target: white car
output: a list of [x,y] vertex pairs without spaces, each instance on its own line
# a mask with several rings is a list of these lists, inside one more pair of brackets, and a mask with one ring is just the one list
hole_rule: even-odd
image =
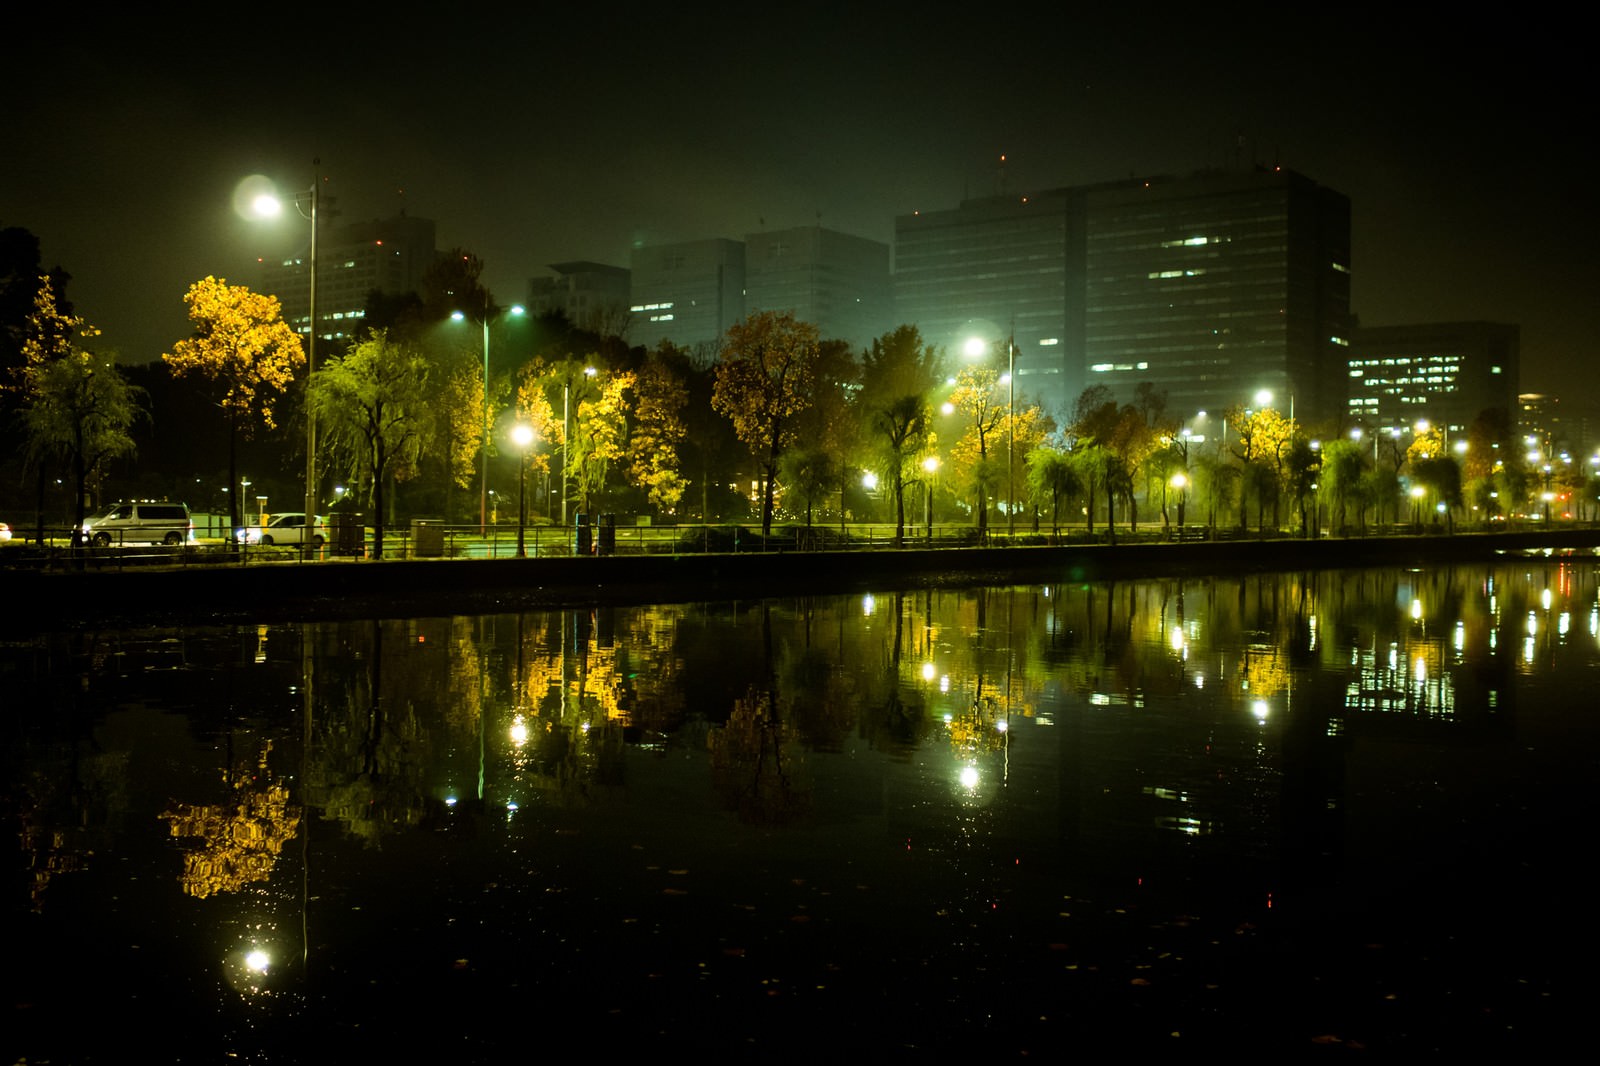
[[[304,513],[283,513],[273,516],[265,526],[249,526],[236,531],[236,538],[240,543],[266,545],[299,545],[304,543],[307,527]],[[316,516],[311,531],[311,542],[314,547],[320,547],[328,541],[325,520],[322,516]]]

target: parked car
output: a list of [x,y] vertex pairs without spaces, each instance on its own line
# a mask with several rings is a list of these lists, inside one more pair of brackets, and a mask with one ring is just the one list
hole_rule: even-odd
[[187,504],[162,501],[126,501],[114,504],[101,514],[86,520],[80,533],[83,539],[101,547],[113,544],[140,543],[175,545],[195,542],[194,527]]
[[[304,543],[307,527],[304,513],[282,513],[272,517],[265,526],[255,526],[245,527],[236,531],[236,538],[240,543],[267,545],[299,545]],[[320,547],[327,542],[326,520],[321,516],[315,516],[311,531],[311,542],[314,547]]]

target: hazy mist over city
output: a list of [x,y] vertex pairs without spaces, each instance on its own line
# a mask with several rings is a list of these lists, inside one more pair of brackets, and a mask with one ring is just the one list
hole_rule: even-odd
[[310,186],[316,159],[338,222],[390,217],[400,211],[437,220],[439,245],[477,253],[496,297],[510,303],[552,262],[587,259],[626,267],[631,246],[817,224],[891,244],[896,214],[954,207],[965,197],[1251,164],[1284,165],[1351,197],[1354,236],[1352,308],[1365,325],[1489,319],[1521,326],[1524,389],[1593,400],[1595,389],[1573,373],[1597,332],[1597,269],[1578,243],[1595,229],[1596,208],[1575,174],[1588,137],[1569,117],[1580,96],[1572,33],[1493,22],[1399,24],[1351,10],[1296,23],[1253,7],[1085,15],[1043,4],[954,13],[812,4],[668,9],[627,5],[578,13],[491,6],[449,17],[378,10],[224,18],[185,6],[104,15],[61,32],[37,32],[9,65],[8,158],[0,173],[0,223],[37,234],[45,263],[68,270],[73,305],[129,363],[152,361],[188,332],[182,293],[207,273],[251,284],[256,258],[287,253],[306,240],[304,225],[251,222],[233,212],[233,190],[247,175],[266,175],[287,193]]

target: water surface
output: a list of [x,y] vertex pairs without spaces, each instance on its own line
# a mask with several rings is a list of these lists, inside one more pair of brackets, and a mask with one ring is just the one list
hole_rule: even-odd
[[434,1048],[453,1061],[504,1062],[577,1045],[587,1054],[682,1048],[781,1061],[820,1054],[942,1058],[957,1050],[1007,1058],[1102,1050],[1304,1055],[1551,1050],[1581,1030],[1594,940],[1584,906],[1589,795],[1597,767],[1593,687],[1600,675],[1600,609],[1594,561],[1538,560],[1478,566],[933,591],[476,616],[54,633],[0,648],[7,713],[8,813],[19,845],[6,928],[14,962],[1,1052],[27,1062],[121,1062],[135,1046],[156,1062],[326,1062]]

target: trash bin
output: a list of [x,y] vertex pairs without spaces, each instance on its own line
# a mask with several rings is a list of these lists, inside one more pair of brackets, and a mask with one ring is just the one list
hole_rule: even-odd
[[597,536],[597,554],[605,556],[614,554],[616,545],[615,514],[603,514],[599,516]]
[[444,553],[443,525],[439,520],[413,519],[411,523],[412,555],[418,558],[435,558],[442,557]]
[[574,553],[580,556],[589,555],[592,551],[592,529],[590,523],[590,516],[584,513],[578,513],[575,517],[575,530]]
[[332,554],[338,556],[364,557],[365,552],[365,536],[364,515],[353,512],[341,512],[335,511],[329,517],[329,532]]

